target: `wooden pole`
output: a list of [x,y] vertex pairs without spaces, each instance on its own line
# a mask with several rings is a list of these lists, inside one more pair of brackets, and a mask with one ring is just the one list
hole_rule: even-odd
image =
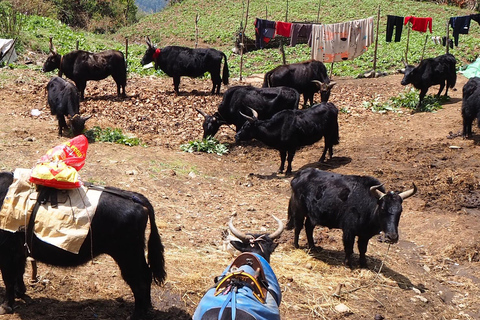
[[429,36],[430,35],[426,35],[426,36],[423,48],[421,59],[422,61],[424,58],[424,57],[426,46]]
[[79,40],[77,40],[76,43],[76,50],[80,49],[79,48]]
[[377,60],[378,42],[379,29],[380,19],[380,5],[378,6],[377,23],[376,33],[375,46],[374,53],[373,70],[374,74],[373,72],[374,78],[376,75],[376,68]]
[[240,74],[239,78],[241,82],[242,81],[242,77],[243,61],[243,52],[245,48],[244,43],[244,38],[247,22],[248,21],[249,5],[250,0],[247,0],[247,7],[245,19],[245,23],[242,31],[241,44],[241,51],[240,70]]
[[320,7],[321,7],[321,0],[319,0],[317,15],[316,23],[319,23]]
[[285,22],[288,22],[288,15],[289,5],[289,1],[287,0],[286,3],[286,11]]
[[279,49],[282,56],[283,65],[286,65],[286,59],[285,55],[284,46],[282,41],[280,41],[280,44]]
[[128,66],[128,62],[127,64],[128,58],[128,39],[129,38],[125,37],[125,65],[127,69]]
[[449,52],[449,20],[447,20],[446,29],[446,40],[445,44],[446,48],[446,54],[450,53]]
[[330,74],[330,79],[331,79],[333,74],[333,70],[334,62],[331,63]]
[[407,36],[407,41],[405,55],[405,63],[409,64],[408,63],[408,54],[409,40],[410,34],[411,24],[409,21],[407,28],[408,29]]
[[198,46],[198,36],[199,32],[198,25],[199,18],[199,14],[197,12],[195,20],[195,48],[199,47]]

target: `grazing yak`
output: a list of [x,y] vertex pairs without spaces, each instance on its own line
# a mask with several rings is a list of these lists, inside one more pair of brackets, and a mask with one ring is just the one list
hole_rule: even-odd
[[208,290],[198,305],[193,316],[193,320],[280,320],[279,306],[281,302],[281,290],[277,279],[269,263],[270,257],[277,245],[273,240],[280,236],[284,228],[283,223],[278,218],[274,217],[278,224],[277,230],[270,234],[246,234],[233,227],[233,216],[229,223],[230,232],[241,241],[231,241],[232,245],[238,250],[242,252],[223,272],[220,276],[216,278],[214,286]]
[[422,60],[418,66],[409,65],[405,64],[404,78],[400,81],[402,85],[412,84],[415,88],[420,90],[419,101],[417,105],[417,110],[421,105],[422,101],[430,87],[434,85],[440,85],[437,95],[438,98],[446,85],[445,97],[447,96],[449,88],[453,88],[455,86],[457,77],[456,72],[456,58],[451,54],[446,54],[433,58],[429,58]]
[[[4,301],[0,306],[0,314],[13,313],[15,297],[21,297],[27,292],[23,279],[27,255],[27,246],[31,257],[47,264],[63,267],[72,267],[82,265],[101,254],[108,254],[115,260],[119,267],[123,278],[130,287],[133,293],[135,301],[135,308],[131,319],[137,319],[145,316],[151,308],[151,285],[152,279],[158,284],[162,284],[166,277],[164,257],[164,248],[155,221],[154,209],[148,199],[141,194],[110,187],[95,187],[102,190],[94,217],[91,222],[90,228],[85,240],[77,254],[62,249],[40,240],[33,232],[33,226],[29,224],[25,230],[14,232],[0,230],[0,268],[5,286],[5,294]],[[0,206],[2,206],[9,187],[14,181],[14,174],[10,172],[0,172]],[[148,264],[145,257],[145,234],[147,223],[150,218],[150,234],[148,242]],[[43,199],[50,188],[38,186],[39,195],[37,199]]]
[[247,120],[235,137],[236,142],[247,141],[255,138],[270,147],[280,151],[281,162],[278,172],[283,173],[286,158],[288,162],[286,174],[291,174],[293,158],[296,152],[300,147],[310,145],[317,142],[323,137],[325,141],[324,149],[319,161],[324,162],[328,149],[330,158],[333,156],[333,145],[338,144],[339,140],[338,111],[337,107],[332,103],[328,102],[322,102],[307,109],[297,110],[284,110],[277,113],[271,118],[266,120],[258,120],[256,112],[252,109],[253,117],[244,115]]
[[222,101],[218,107],[218,110],[211,116],[198,109],[196,110],[205,117],[203,124],[204,134],[203,136],[204,140],[208,136],[213,136],[218,132],[220,125],[224,125],[234,124],[238,132],[246,120],[240,113],[248,114],[251,108],[255,110],[258,114],[259,119],[268,119],[278,112],[285,109],[298,109],[299,98],[299,94],[295,89],[287,87],[262,88],[258,88],[251,86],[235,86],[230,88],[224,93]]
[[266,73],[264,77],[263,87],[269,87],[286,86],[294,88],[301,94],[303,93],[304,105],[309,101],[311,106],[314,102],[314,94],[319,91],[321,95],[321,102],[327,102],[330,96],[331,88],[337,83],[333,82],[330,82],[325,65],[322,62],[313,60],[303,62],[284,65],[281,65]]
[[43,72],[47,72],[59,69],[58,75],[60,78],[63,74],[75,83],[80,93],[80,97],[83,101],[87,80],[101,80],[111,75],[116,83],[117,87],[117,95],[125,98],[125,89],[127,77],[126,64],[123,53],[117,50],[109,50],[98,53],[93,53],[80,50],[73,51],[62,56],[55,49],[50,42],[50,47],[51,55],[49,55],[42,68]]
[[[226,55],[221,51],[211,48],[206,49],[202,48],[195,49],[178,46],[168,46],[161,49],[154,47],[147,36],[146,42],[147,44],[147,49],[140,63],[143,65],[153,62],[156,69],[160,69],[173,79],[174,91],[178,96],[181,76],[186,76],[195,78],[203,76],[206,72],[210,73],[213,86],[210,94],[219,94],[223,76],[223,84],[228,86],[229,80],[229,72]],[[224,64],[221,78],[220,74],[222,59],[224,60]]]
[[[82,133],[85,127],[85,122],[91,117],[80,117],[79,110],[80,100],[78,90],[76,86],[60,77],[53,77],[48,83],[46,88],[48,103],[50,107],[51,114],[57,117],[59,129],[59,136],[62,136],[63,129],[71,129],[73,136],[76,136]],[[69,125],[68,127],[65,118],[66,116],[68,119]]]
[[351,259],[355,238],[358,237],[358,248],[360,255],[359,262],[361,267],[367,267],[366,254],[369,239],[383,231],[386,242],[393,243],[398,242],[398,226],[402,209],[403,200],[415,194],[417,190],[415,184],[411,190],[400,193],[386,192],[381,182],[370,176],[345,175],[324,171],[314,168],[307,168],[298,172],[291,182],[292,192],[288,207],[288,218],[287,229],[294,229],[294,247],[299,248],[298,240],[300,232],[304,225],[309,248],[315,248],[313,236],[313,231],[316,224],[330,228],[338,228],[343,230],[343,242],[345,254],[344,264],[351,267]]
[[463,133],[462,131],[463,138],[472,138],[472,124],[476,117],[477,120],[477,124],[480,128],[480,77],[471,77],[464,86],[462,92],[463,97],[462,100],[462,105],[461,112],[463,120]]

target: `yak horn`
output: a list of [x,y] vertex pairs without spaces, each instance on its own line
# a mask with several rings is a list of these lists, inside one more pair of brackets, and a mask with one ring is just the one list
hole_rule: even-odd
[[250,107],[248,108],[251,110],[253,117],[253,118],[258,119],[258,115],[257,111]]
[[202,116],[206,118],[208,115],[206,113],[199,109],[196,109],[196,111],[202,115]]
[[149,47],[153,47],[152,46],[151,42],[148,36],[146,36],[146,42]]
[[243,242],[249,242],[252,238],[252,236],[247,235],[239,230],[233,226],[233,218],[232,216],[229,222],[229,228],[233,235],[239,239]]
[[276,217],[272,215],[273,218],[277,221],[278,225],[278,226],[277,230],[269,235],[269,236],[272,240],[278,238],[280,236],[284,229],[284,225],[282,221]]
[[251,121],[255,121],[255,118],[254,118],[250,116],[248,116],[244,114],[240,111],[239,110],[239,114],[246,118],[247,120]]
[[417,188],[415,184],[413,182],[413,188],[409,190],[405,191],[401,193],[399,193],[399,195],[403,200],[413,195],[417,192]]
[[57,54],[57,52],[53,44],[52,38],[51,36],[49,40],[50,46],[49,48],[51,53],[56,54]]
[[379,185],[370,187],[370,193],[378,199],[381,199],[384,195],[385,197],[385,193],[384,193],[377,189],[383,186],[383,184],[381,184]]

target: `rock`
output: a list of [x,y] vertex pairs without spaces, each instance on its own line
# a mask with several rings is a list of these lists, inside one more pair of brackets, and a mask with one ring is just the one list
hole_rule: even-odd
[[420,295],[417,295],[413,298],[416,298],[421,301],[425,303],[428,303],[428,299],[427,299],[424,297]]
[[335,306],[335,310],[340,313],[349,313],[350,311],[350,310],[345,304],[341,303]]

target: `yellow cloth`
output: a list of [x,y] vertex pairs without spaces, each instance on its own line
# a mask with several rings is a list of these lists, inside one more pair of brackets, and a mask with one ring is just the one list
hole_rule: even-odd
[[[34,233],[39,239],[73,253],[77,254],[88,233],[91,221],[93,218],[102,191],[88,189],[86,186],[69,190],[58,190],[58,208],[52,208],[50,203],[46,203],[40,206],[36,215]],[[7,193],[2,207],[0,211],[0,229],[15,232],[21,229],[24,229],[29,220],[38,195],[35,185],[29,182],[31,169],[16,169],[14,173],[14,180]]]

